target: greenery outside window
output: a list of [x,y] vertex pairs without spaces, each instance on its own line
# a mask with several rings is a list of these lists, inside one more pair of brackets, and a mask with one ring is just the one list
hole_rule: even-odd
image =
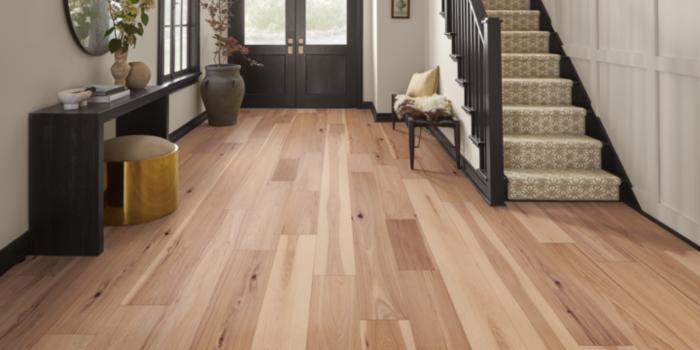
[[160,0],[159,2],[158,83],[161,84],[171,82],[185,76],[199,73],[200,67],[199,56],[199,0]]

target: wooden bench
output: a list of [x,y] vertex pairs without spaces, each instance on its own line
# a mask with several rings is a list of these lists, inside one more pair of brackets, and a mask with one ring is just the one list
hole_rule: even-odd
[[392,128],[395,129],[396,121],[399,120],[403,120],[407,126],[409,139],[409,146],[410,168],[414,170],[415,147],[415,128],[426,128],[433,129],[444,127],[453,129],[454,134],[454,141],[456,164],[458,169],[461,169],[461,123],[459,119],[454,116],[432,120],[428,120],[427,117],[422,117],[404,116],[400,119],[394,107],[396,100],[396,94],[392,94]]

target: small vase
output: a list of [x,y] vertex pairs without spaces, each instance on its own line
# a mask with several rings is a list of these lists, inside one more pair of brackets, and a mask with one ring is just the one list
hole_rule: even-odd
[[216,126],[223,126],[236,124],[245,92],[245,83],[240,73],[241,65],[225,64],[221,65],[212,65],[206,66],[206,75],[201,84],[201,95],[208,117],[209,125]]
[[126,79],[126,85],[129,89],[136,90],[145,88],[148,84],[151,78],[151,72],[149,68],[145,63],[141,62],[129,62],[130,71]]
[[115,63],[112,65],[111,70],[112,76],[114,77],[116,85],[126,85],[126,79],[129,74],[131,68],[127,62],[128,55],[127,52],[123,52],[119,51],[114,54],[115,58]]

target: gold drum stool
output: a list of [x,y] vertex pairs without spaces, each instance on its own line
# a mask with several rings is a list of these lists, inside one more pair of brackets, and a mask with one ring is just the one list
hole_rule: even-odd
[[178,146],[162,138],[144,135],[132,135],[118,137],[104,142],[105,178],[104,201],[104,217],[106,225],[128,225],[142,223],[166,216],[175,211],[178,204]]

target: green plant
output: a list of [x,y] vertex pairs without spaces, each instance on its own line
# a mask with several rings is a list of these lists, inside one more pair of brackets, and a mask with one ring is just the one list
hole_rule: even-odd
[[155,0],[108,0],[109,4],[109,10],[112,21],[112,27],[105,32],[105,36],[108,37],[114,34],[114,38],[109,41],[109,49],[112,54],[118,52],[127,53],[130,47],[135,47],[138,36],[143,36],[145,27],[149,22],[149,17],[147,12],[155,5]]
[[230,27],[230,19],[233,17],[232,8],[234,0],[200,0],[200,5],[203,10],[207,11],[207,17],[206,21],[215,33],[212,37],[215,41],[215,64],[221,64],[226,62],[223,60],[237,53],[247,58],[250,65],[262,66],[261,64],[249,58],[250,50],[235,38],[227,34]]

